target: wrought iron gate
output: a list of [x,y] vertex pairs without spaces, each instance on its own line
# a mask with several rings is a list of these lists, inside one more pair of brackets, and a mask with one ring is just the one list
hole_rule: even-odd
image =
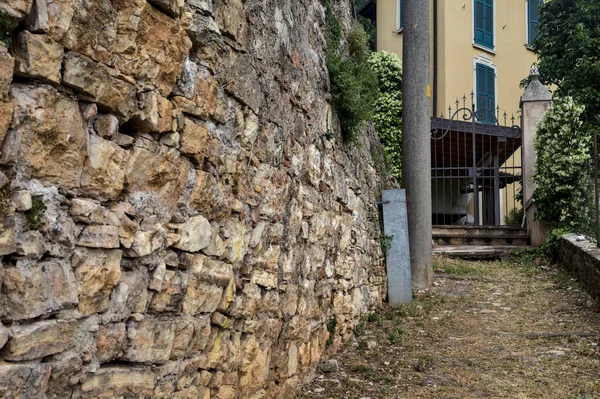
[[481,108],[475,109],[473,92],[471,95],[471,103],[467,105],[467,97],[463,96],[462,103],[457,99],[454,108],[448,107],[448,119],[441,117],[432,119],[431,149],[432,153],[432,189],[433,225],[467,224],[472,225],[502,225],[506,224],[521,225],[522,220],[521,187],[521,131],[514,116],[509,119],[505,111],[501,118],[503,125],[499,123],[499,108],[492,110]]

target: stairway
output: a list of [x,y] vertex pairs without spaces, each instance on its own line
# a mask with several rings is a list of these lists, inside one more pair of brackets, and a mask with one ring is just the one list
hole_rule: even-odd
[[496,259],[504,257],[511,252],[525,247],[529,245],[529,238],[525,228],[509,226],[453,226],[434,226],[432,237],[435,245],[433,251],[434,255],[442,255],[467,259]]

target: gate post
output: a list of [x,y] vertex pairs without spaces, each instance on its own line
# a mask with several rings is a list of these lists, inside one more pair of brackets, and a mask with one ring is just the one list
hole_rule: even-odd
[[539,73],[536,67],[532,67],[530,74],[530,82],[521,98],[522,124],[522,163],[523,185],[523,207],[526,220],[527,229],[531,239],[531,246],[538,246],[545,243],[548,229],[542,222],[535,220],[535,207],[532,198],[536,186],[533,180],[533,172],[537,157],[534,147],[534,140],[538,126],[543,116],[550,106],[552,95],[546,86],[539,81]]

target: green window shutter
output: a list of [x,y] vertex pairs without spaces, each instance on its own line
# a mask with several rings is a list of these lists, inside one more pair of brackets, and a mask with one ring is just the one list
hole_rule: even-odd
[[528,0],[528,33],[527,44],[531,45],[537,33],[537,29],[539,22],[539,7],[542,3],[542,0]]
[[494,48],[494,0],[474,0],[474,29],[475,33],[474,42],[479,45],[492,49]]
[[489,124],[496,124],[495,107],[495,72],[493,68],[482,64],[476,64],[476,72],[477,118],[478,122]]
[[398,9],[399,17],[399,28],[403,28],[404,24],[403,23],[403,6],[404,0],[399,0],[399,5]]

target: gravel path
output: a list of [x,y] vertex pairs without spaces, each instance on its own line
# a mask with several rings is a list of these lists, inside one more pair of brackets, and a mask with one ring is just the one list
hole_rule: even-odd
[[600,398],[600,315],[598,305],[563,271],[551,266],[539,266],[534,263],[458,261],[436,258],[434,286],[430,291],[418,293],[415,302],[400,309],[385,308],[368,316],[355,330],[356,339],[339,352],[324,368],[335,371],[318,371],[313,382],[297,395],[296,399],[427,398],[546,398],[575,399]]

